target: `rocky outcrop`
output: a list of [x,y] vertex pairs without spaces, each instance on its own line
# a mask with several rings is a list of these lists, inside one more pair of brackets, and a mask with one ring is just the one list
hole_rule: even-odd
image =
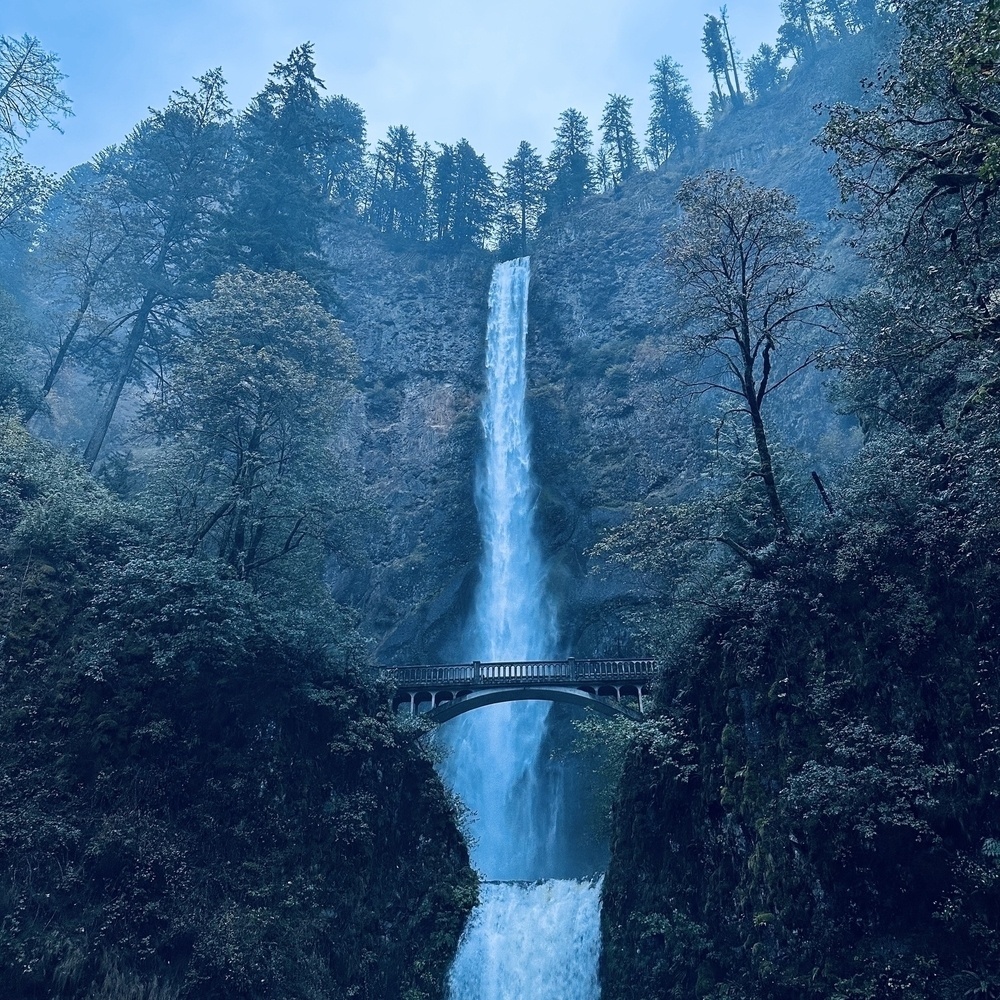
[[491,261],[483,254],[444,254],[423,246],[393,246],[359,224],[344,222],[329,245],[340,316],[361,357],[361,391],[349,405],[339,451],[353,461],[367,492],[370,519],[365,533],[366,559],[331,566],[330,577],[337,597],[359,610],[366,633],[376,638],[379,662],[437,661],[449,657],[474,580],[479,544],[473,493],[473,471],[481,437],[478,415],[483,382],[484,336]]

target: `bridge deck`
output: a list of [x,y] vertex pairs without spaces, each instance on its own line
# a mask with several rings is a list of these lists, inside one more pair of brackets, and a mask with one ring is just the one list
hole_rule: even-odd
[[383,668],[398,691],[411,691],[417,688],[451,688],[457,686],[473,689],[507,686],[575,686],[589,684],[645,684],[653,680],[658,663],[652,658],[592,659],[570,659],[565,660],[479,662],[439,665],[410,665]]

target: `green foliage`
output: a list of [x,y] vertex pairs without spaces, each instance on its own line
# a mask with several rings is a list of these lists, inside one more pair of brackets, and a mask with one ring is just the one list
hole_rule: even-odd
[[0,236],[27,242],[35,232],[46,200],[53,190],[54,185],[53,178],[41,169],[31,165],[18,153],[4,153],[0,159]]
[[[704,617],[700,631],[673,649],[659,698],[669,720],[688,736],[692,768],[634,750],[622,786],[606,900],[606,987],[612,997],[637,995],[617,983],[642,980],[647,996],[854,996],[898,979],[916,996],[941,996],[967,969],[978,968],[984,978],[996,977],[997,881],[983,848],[995,829],[993,713],[1000,697],[992,667],[976,666],[987,653],[994,608],[992,574],[983,564],[957,575],[953,560],[961,538],[932,535],[902,512],[873,531],[875,483],[869,496],[857,496],[850,518],[804,544],[776,577],[714,596],[718,608]],[[649,940],[649,915],[673,912],[700,931],[695,949],[688,934],[669,930]],[[928,963],[918,975],[905,974],[914,954]],[[732,994],[710,991],[726,983]]]
[[323,121],[323,142],[321,152],[325,197],[333,203],[357,211],[360,206],[366,179],[366,123],[364,113],[360,106],[341,95],[321,101],[321,117]]
[[[706,58],[709,71],[713,78],[716,97],[722,108],[740,108],[744,102],[739,80],[736,56],[729,33],[727,11],[724,5],[720,10],[719,16],[706,15],[702,38],[702,50]],[[726,81],[727,92],[724,96],[721,86],[721,79]]]
[[345,612],[264,600],[214,563],[187,555],[78,468],[9,422],[0,443],[0,618],[6,624],[0,680],[0,750],[6,763],[0,787],[0,993],[15,1000],[55,995],[71,998],[206,998],[441,997],[445,972],[477,890],[449,800],[428,762],[387,712],[385,695],[362,678],[361,644]]
[[787,73],[781,65],[781,56],[775,48],[763,43],[754,54],[747,61],[746,70],[748,87],[751,98],[756,101],[762,99],[770,92],[777,89],[785,80]]
[[30,405],[33,395],[29,370],[26,360],[30,338],[30,328],[23,314],[9,295],[0,290],[0,412],[22,411]]
[[428,234],[428,190],[431,180],[429,167],[417,146],[415,134],[403,125],[390,127],[386,138],[377,144],[371,180],[371,191],[368,200],[365,219],[383,232],[420,239]]
[[28,163],[16,150],[42,122],[59,130],[59,119],[70,114],[70,101],[59,85],[64,76],[58,69],[58,57],[42,49],[39,39],[26,35],[20,38],[0,35],[0,236],[28,241],[34,233],[45,201],[53,188],[53,177]]
[[[660,601],[649,631],[663,640],[665,667],[657,695],[661,713],[693,744],[692,771],[678,775],[636,747],[628,759],[616,809],[612,865],[606,882],[603,974],[606,997],[928,998],[1000,995],[1000,879],[994,859],[997,824],[998,590],[993,554],[1000,542],[995,496],[999,415],[996,395],[992,186],[981,156],[991,140],[992,4],[898,4],[905,32],[898,69],[889,68],[869,105],[834,110],[823,141],[838,153],[842,187],[860,208],[860,245],[877,264],[876,276],[852,301],[838,305],[847,335],[834,361],[841,374],[837,401],[860,418],[866,442],[857,462],[842,472],[823,520],[799,523],[769,554],[765,573],[735,574],[719,564],[699,568],[688,554],[691,525],[710,503],[699,496],[671,510],[651,512],[610,541],[625,560],[656,575]],[[790,5],[817,31],[852,32],[868,18],[859,7]],[[719,489],[714,508],[736,520],[743,493]]]
[[590,193],[593,180],[592,150],[593,136],[585,116],[575,109],[570,108],[560,114],[553,145],[547,163],[551,181],[545,200],[545,217],[550,220],[579,202]]
[[654,74],[650,77],[651,93],[651,113],[646,135],[647,140],[646,154],[655,168],[671,156],[693,146],[701,129],[701,123],[691,103],[690,85],[682,74],[680,66],[669,56],[663,56],[656,62]]
[[483,248],[490,237],[497,199],[496,183],[484,157],[477,153],[466,139],[462,139],[454,146],[442,144],[434,168],[433,191],[437,238]]
[[171,372],[170,391],[153,404],[150,415],[153,426],[168,442],[151,475],[156,494],[166,495],[170,519],[191,550],[208,552],[230,565],[238,577],[258,584],[277,562],[296,556],[302,548],[328,541],[336,511],[347,506],[328,445],[357,366],[353,349],[311,288],[293,275],[281,273],[262,275],[243,269],[216,279],[212,296],[190,311],[197,331],[179,346]]
[[505,163],[500,192],[502,203],[499,225],[498,241],[501,251],[509,250],[525,256],[528,252],[529,243],[536,235],[543,206],[548,177],[544,162],[533,147],[528,143],[522,140],[515,155]]
[[610,166],[610,178],[613,186],[616,190],[618,185],[638,170],[640,159],[639,145],[635,137],[631,114],[632,100],[622,95],[611,94],[604,108],[601,121],[602,139],[601,148],[606,151],[607,160]]
[[[320,93],[324,86],[316,75],[312,44],[308,42],[293,49],[286,61],[275,64],[265,85],[236,123],[239,158],[236,174],[237,186],[225,224],[226,238],[222,249],[227,259],[258,271],[279,270],[297,273],[316,287],[325,287],[327,272],[320,246],[330,214],[331,147],[342,146],[344,118],[324,103]],[[347,140],[357,144],[357,118],[348,124]]]
[[901,0],[895,5],[905,33],[896,63],[885,72],[872,102],[863,107],[835,106],[823,134],[823,145],[838,155],[836,170],[845,199],[856,198],[865,219],[874,221],[894,205],[908,217],[903,236],[916,226],[947,237],[954,248],[968,240],[978,245],[993,223],[993,207],[1000,179],[994,163],[1000,162],[1000,129],[997,112],[1000,95],[995,71],[1000,45],[997,0],[940,3],[935,0]]

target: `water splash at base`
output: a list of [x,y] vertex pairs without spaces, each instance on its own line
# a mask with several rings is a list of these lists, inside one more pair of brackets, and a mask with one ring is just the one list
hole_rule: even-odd
[[466,929],[449,981],[449,1000],[599,1000],[596,957],[600,949],[600,903],[601,879],[590,881],[554,880],[531,884],[517,883],[484,883],[481,887],[481,902]]

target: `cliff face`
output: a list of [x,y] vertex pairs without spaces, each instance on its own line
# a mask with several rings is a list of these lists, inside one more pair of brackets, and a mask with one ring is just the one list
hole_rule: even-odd
[[359,609],[365,632],[376,638],[379,662],[431,662],[449,658],[476,573],[479,543],[473,492],[473,474],[481,436],[479,408],[483,380],[484,342],[491,263],[484,255],[448,255],[417,246],[394,247],[376,238],[368,228],[346,222],[331,241],[330,252],[345,330],[356,344],[361,359],[362,389],[350,405],[339,449],[345,455],[354,456],[370,505],[366,558],[353,567],[331,566],[331,580],[337,597]]
[[[848,291],[860,272],[844,224],[827,218],[839,201],[826,156],[811,141],[823,123],[816,101],[854,100],[873,54],[856,39],[839,54],[801,73],[786,90],[717,124],[696,153],[655,173],[640,173],[616,193],[591,198],[577,211],[546,228],[533,251],[528,343],[529,399],[543,544],[549,552],[566,653],[584,656],[630,650],[623,614],[637,601],[638,581],[621,569],[598,565],[587,553],[608,528],[621,522],[633,502],[682,498],[694,492],[710,461],[716,416],[712,405],[679,390],[675,376],[686,362],[676,356],[676,331],[670,319],[679,295],[666,278],[664,228],[677,219],[676,191],[684,178],[710,168],[734,169],[757,183],[791,192],[837,267],[816,282],[823,293]],[[364,383],[348,417],[344,453],[356,453],[375,508],[371,570],[331,572],[336,594],[359,608],[367,633],[376,637],[381,662],[440,661],[452,657],[475,579],[479,545],[472,481],[482,436],[478,418],[482,390],[487,297],[492,262],[486,255],[441,253],[438,247],[387,245],[361,226],[344,224],[329,246],[346,327],[361,354]],[[771,419],[790,448],[799,449],[802,466],[825,470],[857,446],[850,424],[839,419],[825,396],[822,374],[812,373],[776,395]]]

